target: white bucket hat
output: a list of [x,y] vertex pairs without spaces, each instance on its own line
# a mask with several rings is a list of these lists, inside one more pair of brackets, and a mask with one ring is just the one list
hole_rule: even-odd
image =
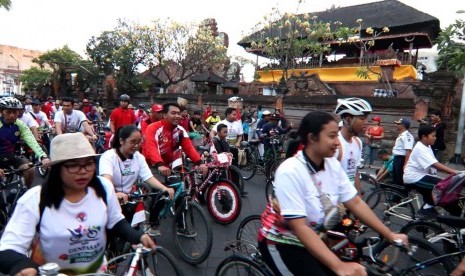
[[69,160],[82,158],[99,156],[101,154],[96,154],[92,146],[82,132],[78,132],[76,133],[69,133],[56,136],[52,139],[50,147],[50,156],[51,162],[46,165],[52,165]]

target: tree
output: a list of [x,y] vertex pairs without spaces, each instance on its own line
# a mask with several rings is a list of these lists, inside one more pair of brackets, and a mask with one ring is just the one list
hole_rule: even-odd
[[21,77],[20,76],[21,81],[24,85],[25,90],[28,91],[34,90],[38,90],[40,91],[43,86],[47,84],[50,80],[52,73],[50,70],[38,68],[39,67],[31,67],[31,68],[23,71]]
[[8,11],[10,10],[11,6],[11,0],[0,0],[0,8],[4,8]]
[[465,24],[464,20],[458,19],[455,23],[448,26],[448,27],[441,31],[439,36],[437,40],[438,57],[437,62],[439,67],[453,72],[461,76],[465,74]]
[[78,54],[65,45],[63,48],[51,50],[32,60],[33,62],[38,64],[43,69],[47,65],[52,69],[51,80],[53,83],[53,88],[56,98],[60,94],[64,94],[72,92],[72,85],[71,72],[78,72],[82,70],[81,65],[83,61],[82,57]]
[[[118,25],[114,30],[103,32],[100,36],[92,38],[87,45],[87,52],[90,58],[108,74],[113,73],[116,77],[118,89],[129,93],[141,92],[150,85],[150,81],[156,83],[165,88],[188,79],[193,75],[214,65],[226,59],[226,49],[222,44],[220,39],[214,37],[208,28],[199,28],[192,24],[182,24],[167,20],[155,20],[151,26],[144,26],[119,20]],[[148,68],[150,78],[146,78],[137,71],[143,68]]]

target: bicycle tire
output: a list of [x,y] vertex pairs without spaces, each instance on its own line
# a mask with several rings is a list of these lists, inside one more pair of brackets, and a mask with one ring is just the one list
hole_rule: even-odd
[[[212,248],[213,238],[212,229],[206,214],[202,207],[197,203],[192,201],[184,202],[176,209],[172,227],[174,243],[178,252],[185,261],[190,264],[199,264],[205,261],[208,257]],[[178,230],[178,222],[182,223],[179,230],[195,231],[196,236],[190,237],[185,237],[177,234]],[[191,250],[190,247],[194,247]]]
[[[449,234],[449,231],[445,231],[447,230],[439,224],[431,221],[425,221],[422,220],[418,221],[414,221],[409,223],[403,227],[400,232],[410,236],[423,239],[434,245],[445,253],[451,253],[455,252],[459,250],[457,247],[458,243],[455,244],[450,241],[448,237],[438,238],[438,235],[445,233],[445,234]],[[456,235],[453,231],[450,235],[452,235],[454,240],[456,239]]]
[[265,165],[265,175],[267,179],[273,178],[275,174],[276,171],[281,164],[284,160],[285,159],[274,159],[270,161]]
[[[448,258],[442,258],[437,260],[437,262],[430,265],[418,265],[419,262],[423,262],[433,258],[439,257],[443,255],[440,251],[426,241],[415,237],[409,237],[409,247],[412,248],[413,253],[407,252],[400,252],[396,262],[393,265],[400,275],[433,275],[441,276],[450,275],[454,267]],[[388,259],[392,257],[394,246],[385,240],[382,240],[374,249],[374,254],[376,258],[386,263],[390,263]],[[415,273],[420,272],[420,274]]]
[[154,275],[160,276],[167,275],[173,275],[180,276],[184,275],[183,271],[179,267],[175,258],[170,251],[158,245],[156,250],[149,253],[148,255],[144,256],[144,258],[146,261],[149,269],[153,276]]
[[0,238],[3,233],[7,223],[8,222],[8,218],[6,212],[4,210],[0,210]]
[[258,232],[261,226],[261,216],[259,215],[249,215],[240,222],[236,235],[236,239],[242,242],[242,243],[256,245],[257,243]]
[[246,156],[247,164],[244,166],[238,166],[241,172],[242,179],[244,180],[248,180],[252,179],[255,175],[257,170],[257,161],[252,151],[250,150],[246,150]]
[[244,180],[242,176],[242,174],[239,168],[233,165],[230,165],[228,169],[227,175],[228,175],[227,179],[233,183],[238,189],[240,192],[244,191],[245,187]]
[[364,194],[363,199],[366,200],[370,194],[374,191],[379,189],[380,187],[380,183],[373,177],[371,175],[367,173],[361,172],[360,175],[360,180],[361,188]]
[[267,178],[265,189],[265,194],[267,202],[270,203],[270,199],[273,197],[274,193],[274,178],[269,178],[268,180]]
[[405,195],[399,191],[387,188],[385,189],[381,188],[376,190],[367,197],[366,202],[367,204],[380,219],[386,225],[393,231],[399,231],[402,226],[406,224],[406,222],[413,221],[415,218],[415,210],[411,202],[400,204],[405,197]]
[[273,275],[270,270],[267,271],[259,265],[251,260],[245,257],[238,255],[232,255],[223,260],[217,268],[215,275],[218,276],[239,275],[258,276],[269,276]]
[[221,179],[209,185],[206,195],[207,209],[214,221],[220,224],[226,225],[232,223],[237,220],[241,212],[242,204],[241,197],[240,193],[238,189],[231,181],[225,179]]

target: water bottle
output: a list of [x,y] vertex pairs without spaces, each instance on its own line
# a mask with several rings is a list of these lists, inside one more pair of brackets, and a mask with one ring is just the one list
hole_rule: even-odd
[[57,263],[47,263],[39,267],[39,274],[42,275],[58,275],[60,267],[59,266]]

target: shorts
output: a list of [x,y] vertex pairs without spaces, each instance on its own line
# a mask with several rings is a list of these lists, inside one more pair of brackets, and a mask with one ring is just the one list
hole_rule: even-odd
[[9,168],[12,164],[14,168],[18,168],[22,165],[24,164],[28,164],[30,161],[27,159],[23,157],[20,157],[16,156],[12,153],[13,154],[0,154],[0,168]]

